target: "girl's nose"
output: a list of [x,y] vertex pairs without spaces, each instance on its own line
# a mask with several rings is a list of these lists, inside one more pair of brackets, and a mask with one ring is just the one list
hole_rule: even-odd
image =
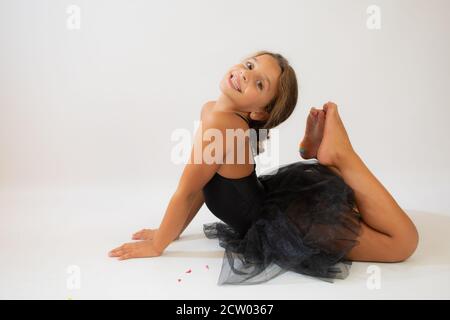
[[247,81],[247,76],[245,71],[242,71],[241,73],[242,77],[245,82]]

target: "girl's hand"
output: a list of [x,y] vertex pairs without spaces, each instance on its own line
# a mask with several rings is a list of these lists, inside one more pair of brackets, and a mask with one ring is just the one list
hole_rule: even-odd
[[118,257],[118,260],[124,260],[133,258],[156,257],[161,255],[162,253],[157,250],[153,245],[153,241],[149,240],[144,240],[146,241],[142,241],[136,242],[123,244],[123,245],[114,249],[109,252],[109,257]]
[[[132,237],[133,240],[153,240],[154,237],[156,232],[159,229],[141,229],[141,230],[133,234]],[[174,240],[178,240],[180,238],[179,236]]]

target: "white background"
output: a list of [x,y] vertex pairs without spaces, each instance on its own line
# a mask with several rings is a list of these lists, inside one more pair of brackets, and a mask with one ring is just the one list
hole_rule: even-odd
[[[435,296],[449,298],[449,258],[440,256],[439,243],[445,242],[450,213],[449,121],[450,79],[450,2],[446,0],[365,1],[361,0],[271,1],[204,0],[134,1],[48,1],[0,0],[0,247],[0,298],[57,298],[129,297],[148,298],[185,297],[191,291],[177,291],[180,283],[173,282],[174,291],[150,290],[173,280],[189,266],[188,260],[163,258],[120,262],[106,257],[107,251],[129,239],[131,233],[141,228],[158,226],[184,167],[171,161],[171,150],[177,143],[170,136],[178,128],[193,132],[202,104],[219,96],[219,82],[229,67],[257,50],[269,50],[283,54],[296,70],[300,85],[299,102],[292,116],[279,126],[280,142],[279,163],[299,161],[298,144],[304,133],[306,116],[311,106],[320,107],[329,100],[336,102],[354,148],[367,165],[405,210],[422,214],[419,227],[437,237],[432,244],[424,237],[417,257],[433,264],[428,252],[436,250],[442,274],[436,275]],[[201,248],[216,250],[216,255],[190,258],[202,268],[203,260],[212,259],[209,278],[202,278],[210,293],[219,272],[222,252],[215,242],[202,238],[201,223],[216,220],[206,208],[202,209],[186,233],[195,240],[173,245],[184,249]],[[66,267],[77,264],[85,278],[81,290],[70,293],[66,287]],[[81,30],[67,29],[67,7],[72,4],[81,7]],[[381,30],[367,29],[367,8],[374,3],[381,8]],[[309,281],[294,275],[292,279],[281,283],[278,297],[295,298],[287,286],[290,280]],[[358,277],[361,290],[366,293],[364,264],[355,265],[353,277]],[[392,296],[425,297],[424,292],[401,291],[396,294]],[[149,265],[163,275],[158,277],[149,271]],[[324,284],[311,281],[311,286],[318,286],[318,293]],[[392,297],[386,291],[372,297]],[[134,272],[138,263],[143,273]],[[132,275],[134,283],[123,280]],[[433,228],[425,223],[436,220]],[[405,279],[412,274],[403,272]]]

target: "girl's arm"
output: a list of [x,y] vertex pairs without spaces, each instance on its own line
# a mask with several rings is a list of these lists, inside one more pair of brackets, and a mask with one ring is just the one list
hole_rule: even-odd
[[[190,201],[184,202],[182,196],[180,199],[175,193],[172,197],[168,207],[174,206],[176,208],[180,208],[177,206],[181,206],[186,202],[190,207],[189,213],[186,220],[183,224],[181,231],[177,234],[175,238],[169,241],[168,239],[171,239],[170,234],[166,234],[166,237],[169,237],[166,241],[170,243],[175,239],[180,236],[187,227],[198,212],[202,206],[204,202],[203,191],[199,191]],[[173,228],[178,229],[175,226],[176,222],[175,220],[173,224],[171,221],[164,221],[168,216],[166,215],[163,220],[161,224],[166,223]],[[157,234],[161,227],[161,226],[156,230],[155,239],[159,236]],[[159,249],[158,244],[155,243],[155,248]],[[163,250],[157,250],[162,253]],[[162,240],[159,241],[164,241],[164,239]]]
[[167,246],[182,232],[192,219],[201,206],[202,189],[214,175],[227,157],[230,151],[234,151],[234,141],[228,144],[225,140],[226,134],[226,129],[236,120],[229,112],[222,112],[219,118],[215,113],[208,113],[200,123],[192,150],[190,160],[185,167],[176,191],[171,198],[167,208],[163,219],[152,240],[146,240],[138,242],[128,243],[116,248],[109,252],[110,257],[117,257],[121,260],[146,257],[153,257],[161,255]]
[[192,203],[192,205],[187,219],[184,224],[184,226],[178,237],[182,236],[181,235],[196,215],[204,203],[204,196],[202,191],[198,192]]
[[155,230],[154,238],[138,242],[126,243],[108,252],[110,257],[116,257],[120,260],[135,258],[152,257],[160,256],[168,245],[175,239],[175,235],[179,235],[187,226],[201,206],[200,201],[203,197],[203,193],[198,193],[191,196],[185,194],[177,190],[171,198],[160,228]]
[[[196,196],[193,201],[192,205],[189,212],[187,220],[185,222],[182,230],[176,239],[178,239],[196,215],[204,203],[204,197],[203,192],[198,192]],[[152,240],[157,230],[156,228],[154,229],[142,229],[134,234],[133,235],[133,240]]]
[[[196,196],[192,204],[189,215],[186,221],[182,230],[178,236],[179,238],[181,235],[196,215],[204,203],[204,196],[202,191],[199,191]],[[206,114],[210,112],[213,107],[215,102],[213,101],[209,101],[203,105],[200,115],[200,119],[201,121],[204,119]]]
[[156,231],[153,244],[156,251],[161,254],[170,243],[175,240],[182,231],[187,220],[190,208],[194,200],[192,195],[175,192],[170,200],[163,219],[159,227]]
[[[186,164],[176,191],[171,198],[164,217],[159,227],[156,231],[153,243],[155,250],[161,254],[170,243],[177,238],[192,219],[194,215],[192,213],[196,207],[201,207],[200,202],[196,203],[196,198],[206,184],[215,174],[223,162],[228,152],[233,146],[225,142],[227,124],[229,120],[224,116],[218,117],[212,113],[205,116],[200,124],[191,153],[190,161]],[[215,151],[212,157],[211,149]]]

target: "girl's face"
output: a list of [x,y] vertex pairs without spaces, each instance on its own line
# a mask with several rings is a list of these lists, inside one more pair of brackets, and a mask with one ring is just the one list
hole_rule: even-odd
[[234,66],[230,69],[220,83],[220,89],[223,95],[226,95],[236,106],[239,110],[249,112],[256,111],[260,111],[273,100],[276,94],[281,70],[276,59],[269,55],[265,54],[260,56],[249,58]]

